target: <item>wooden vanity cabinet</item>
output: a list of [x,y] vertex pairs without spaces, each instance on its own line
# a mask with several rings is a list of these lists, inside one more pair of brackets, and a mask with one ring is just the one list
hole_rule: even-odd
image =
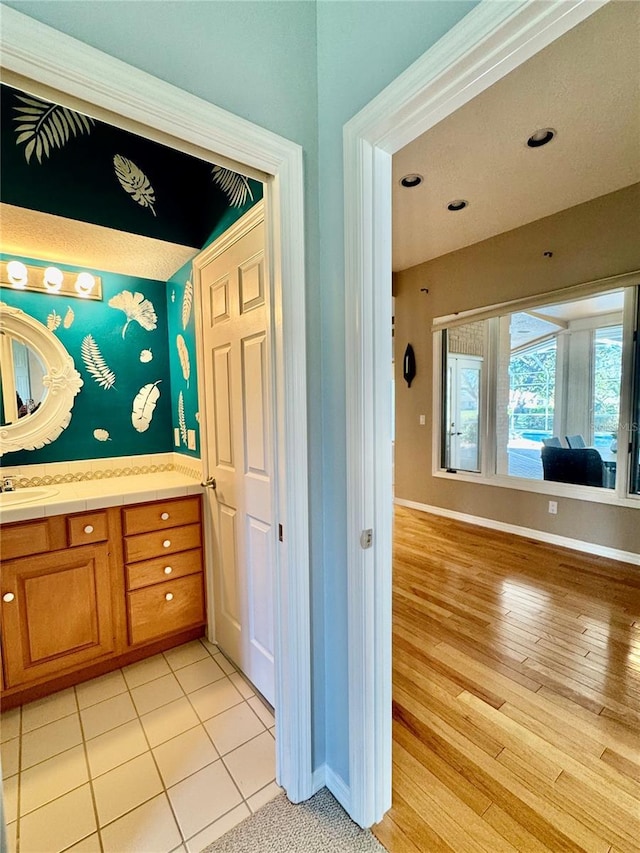
[[3,525],[1,531],[2,578],[1,582],[3,706],[10,707],[116,668],[203,633],[206,620],[203,575],[201,501],[199,496],[188,497]]

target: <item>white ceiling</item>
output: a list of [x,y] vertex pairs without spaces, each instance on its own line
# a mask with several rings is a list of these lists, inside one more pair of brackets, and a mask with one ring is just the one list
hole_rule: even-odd
[[[615,0],[606,6],[393,156],[393,269],[402,270],[640,181],[640,3]],[[525,141],[536,129],[548,127],[556,129],[557,137],[545,147],[529,149]],[[417,172],[426,178],[420,187],[405,189],[398,184],[401,176]],[[445,208],[451,200],[468,199],[469,207],[452,213]]]
[[197,254],[197,249],[104,227],[5,204],[0,204],[0,245],[3,252],[20,256],[161,281],[165,281],[182,266]]

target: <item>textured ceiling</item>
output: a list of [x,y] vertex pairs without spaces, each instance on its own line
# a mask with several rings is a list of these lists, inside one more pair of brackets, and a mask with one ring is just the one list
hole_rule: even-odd
[[0,244],[4,253],[27,257],[156,280],[165,281],[177,270],[198,253],[192,248],[74,220],[0,203]]
[[[393,157],[393,269],[399,271],[640,181],[640,3],[615,0],[400,151]],[[530,150],[525,141],[537,128],[556,128],[558,136],[547,146]],[[426,178],[420,187],[404,189],[398,183],[403,175],[417,172]],[[459,198],[469,200],[469,207],[459,212],[448,212],[446,203]]]

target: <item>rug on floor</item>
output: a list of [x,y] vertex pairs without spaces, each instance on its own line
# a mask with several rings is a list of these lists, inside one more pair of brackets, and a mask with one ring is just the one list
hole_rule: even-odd
[[307,801],[297,805],[290,803],[285,794],[281,794],[205,849],[201,853],[351,853],[386,853],[385,849],[368,830],[363,830],[353,822],[327,789],[323,789]]

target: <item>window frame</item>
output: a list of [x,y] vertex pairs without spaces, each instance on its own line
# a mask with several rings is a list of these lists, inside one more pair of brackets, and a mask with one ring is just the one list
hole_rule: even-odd
[[[439,427],[432,430],[432,477],[453,481],[495,486],[577,500],[627,507],[640,508],[640,493],[631,493],[631,461],[640,450],[640,430],[632,431],[631,437],[625,428],[636,423],[640,415],[640,274],[636,272],[557,291],[470,310],[434,319],[431,333],[433,340],[433,365],[432,424]],[[612,489],[517,477],[496,472],[497,447],[496,443],[499,317],[519,311],[555,304],[610,291],[616,289],[625,289],[623,313],[623,344],[617,467],[616,488]],[[446,330],[453,326],[480,321],[486,319],[487,341],[486,367],[483,371],[483,394],[480,445],[480,472],[452,471],[444,468],[443,426],[446,359]],[[619,453],[624,446],[628,450]]]

